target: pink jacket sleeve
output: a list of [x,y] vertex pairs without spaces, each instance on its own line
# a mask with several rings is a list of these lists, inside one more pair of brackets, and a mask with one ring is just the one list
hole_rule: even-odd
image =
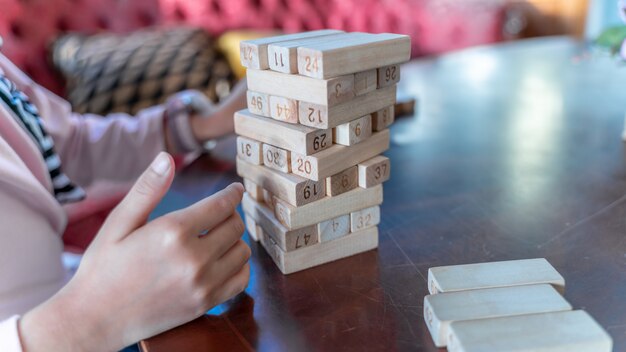
[[2,347],[2,351],[7,352],[22,352],[21,344],[17,328],[18,316],[14,316],[4,321],[0,322],[0,346]]

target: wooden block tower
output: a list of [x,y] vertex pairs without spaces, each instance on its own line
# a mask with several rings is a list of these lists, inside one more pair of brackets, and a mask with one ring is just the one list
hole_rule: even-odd
[[252,239],[260,242],[285,275],[376,248],[378,244],[379,207],[383,200],[382,183],[390,177],[390,160],[380,154],[388,149],[390,141],[389,126],[394,120],[394,105],[396,98],[396,83],[400,80],[399,64],[410,59],[410,38],[404,35],[390,34],[348,33],[334,30],[322,30],[241,42],[241,62],[247,69],[248,92],[247,97],[248,109],[237,112],[234,117],[237,140],[237,172],[243,178],[246,191],[242,202],[247,229]]

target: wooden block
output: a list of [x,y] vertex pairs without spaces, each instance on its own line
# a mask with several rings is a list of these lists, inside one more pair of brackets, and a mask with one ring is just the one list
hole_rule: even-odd
[[250,164],[237,157],[237,173],[242,177],[248,178],[253,182],[272,193],[277,197],[286,202],[294,206],[300,206],[324,198],[325,194],[325,182],[317,182],[292,174],[287,174],[262,166]]
[[319,223],[323,221],[337,217],[340,214],[344,214],[368,207],[381,204],[383,200],[383,189],[381,185],[376,187],[367,189],[357,188],[353,190],[334,197],[326,197],[313,203],[302,206],[296,207],[283,200],[277,196],[273,197],[275,208],[275,213],[278,220],[289,229],[293,229]]
[[317,128],[331,128],[358,118],[365,115],[373,113],[395,103],[396,95],[396,86],[391,86],[374,91],[357,97],[347,102],[331,107],[299,100],[299,122],[304,125]]
[[289,274],[344,258],[376,248],[378,245],[378,230],[376,226],[362,231],[350,234],[328,242],[323,242],[294,251],[286,252],[281,250],[275,242],[269,241],[263,244],[267,251],[283,274]]
[[354,74],[340,76],[322,80],[296,75],[288,74],[266,70],[248,70],[247,75],[248,89],[272,95],[285,97],[301,101],[309,102],[325,106],[333,106],[345,102],[354,98]]
[[369,138],[357,144],[350,146],[334,145],[327,149],[308,156],[297,153],[292,153],[292,173],[314,180],[320,180],[340,172],[347,166],[355,165],[382,153],[389,148],[390,137],[388,129],[374,134]]
[[400,78],[400,65],[394,64],[383,67],[377,68],[377,88],[381,88],[389,86],[394,85],[399,82]]
[[344,124],[338,126],[333,129],[333,139],[334,143],[349,146],[356,144],[368,138],[372,135],[371,119],[371,115],[366,115],[364,116]]
[[264,165],[274,169],[285,173],[289,173],[291,171],[290,154],[288,150],[283,149],[267,144],[263,144],[263,163]]
[[296,250],[319,243],[318,227],[314,225],[292,230],[285,228],[275,217],[271,210],[262,204],[255,202],[249,195],[244,195],[242,202],[242,207],[245,213],[249,214],[255,220],[257,225],[264,229],[265,233],[273,239],[283,251],[289,251]]
[[544,284],[540,285],[530,285],[473,290],[427,295],[424,299],[424,317],[426,324],[437,347],[445,347],[448,334],[448,328],[451,322],[529,314],[571,310],[572,306],[550,285]]
[[613,350],[613,341],[609,334],[591,317],[583,310],[556,312],[508,317],[453,322],[450,326],[448,337],[448,351],[455,352],[471,352],[488,351],[511,352],[535,351],[550,352],[609,352]]
[[320,43],[304,46],[298,48],[298,71],[301,75],[321,79],[368,70],[384,66],[405,62],[410,59],[410,36],[386,33],[378,34],[360,35],[356,32],[351,39],[346,38],[343,42]]
[[262,148],[261,143],[253,139],[246,138],[238,135],[237,140],[237,155],[241,158],[247,162],[257,165],[262,164]]
[[379,155],[358,164],[358,183],[359,187],[366,188],[372,187],[387,181],[390,177],[390,161],[386,156]]
[[312,37],[334,33],[338,33],[343,32],[338,30],[318,30],[320,31],[315,31],[277,36],[256,39],[243,41],[240,44],[240,57],[242,66],[248,68],[265,70],[269,68],[267,53],[267,48],[269,44],[279,42]]
[[550,284],[563,294],[565,287],[565,280],[547,260],[543,258],[481,263],[435,267],[428,269],[428,286],[430,294],[436,294],[440,292],[450,292],[477,289],[536,284]]
[[371,69],[373,70],[368,70],[363,72],[359,72],[355,73],[354,83],[354,87],[355,95],[359,96],[373,91],[377,89],[378,73],[376,69]]
[[298,122],[298,101],[294,99],[287,98],[275,96],[270,96],[269,100],[270,102],[270,116],[274,119],[285,122],[297,124]]
[[260,93],[248,90],[247,93],[247,106],[249,111],[254,114],[267,117],[271,117],[270,112],[269,95],[264,93]]
[[[254,115],[247,110],[242,110],[235,113],[234,119],[235,123],[235,132],[240,135],[249,138],[284,149],[299,153],[309,155],[331,147],[332,143],[332,134],[330,130],[322,130],[300,125],[292,124]],[[263,151],[259,146],[259,154]]]
[[343,40],[347,35],[346,33],[330,33],[326,35],[309,38],[305,38],[275,43],[269,45],[267,51],[269,68],[274,71],[294,74],[298,72],[297,59],[297,48],[300,46],[323,42]]
[[264,203],[273,213],[275,210],[274,201],[273,199],[274,197],[271,192],[267,191],[268,190],[263,189],[263,195]]
[[263,190],[260,186],[250,180],[244,177],[243,181],[244,187],[246,191],[254,200],[258,202],[262,202],[264,201],[264,197]]
[[349,213],[332,219],[321,222],[317,225],[320,238],[320,242],[324,242],[331,241],[338,238],[346,235],[350,233],[350,218]]
[[330,176],[326,178],[326,192],[327,196],[336,196],[356,188],[358,185],[358,170],[357,166],[353,166],[337,174]]
[[259,235],[257,231],[257,226],[255,221],[253,217],[247,213],[246,212],[244,216],[244,220],[246,227],[246,229],[251,240],[258,242],[259,240]]
[[395,121],[394,104],[387,107],[377,111],[372,114],[372,127],[373,131],[377,132],[387,128]]
[[377,226],[380,222],[380,206],[373,206],[358,211],[352,212],[350,214],[351,232],[356,232],[370,227]]

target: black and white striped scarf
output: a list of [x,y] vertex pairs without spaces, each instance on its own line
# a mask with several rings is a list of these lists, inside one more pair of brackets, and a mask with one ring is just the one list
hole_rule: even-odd
[[16,120],[21,126],[32,138],[37,145],[43,156],[52,181],[55,197],[60,204],[79,201],[85,198],[85,193],[83,189],[73,184],[67,176],[61,171],[61,160],[54,150],[54,143],[52,139],[46,131],[41,121],[37,108],[32,104],[24,93],[17,89],[16,85],[0,73],[0,101],[4,102],[13,113]]

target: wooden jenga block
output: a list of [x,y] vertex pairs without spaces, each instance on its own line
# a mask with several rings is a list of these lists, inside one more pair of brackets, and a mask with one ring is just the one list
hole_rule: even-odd
[[337,174],[330,176],[326,178],[326,192],[327,196],[336,196],[351,190],[358,186],[358,171],[357,166],[353,166]]
[[320,238],[320,242],[324,242],[331,241],[338,238],[346,235],[350,233],[350,218],[349,213],[332,219],[321,222],[317,225]]
[[374,206],[350,213],[351,232],[359,231],[373,226],[377,226],[380,222],[380,206]]
[[269,100],[270,102],[270,114],[272,118],[281,121],[297,124],[298,122],[298,101],[294,99],[287,98],[275,96],[270,96]]
[[[267,251],[283,274],[289,274],[323,264],[344,258],[376,248],[378,245],[378,230],[376,226],[368,229],[347,235],[328,242],[322,242],[294,251],[286,252],[281,249],[275,241],[267,241],[263,244]],[[268,229],[263,229],[265,233]]]
[[325,194],[325,182],[312,181],[293,174],[287,174],[262,166],[254,165],[246,162],[237,157],[237,173],[241,176],[249,179],[253,182],[272,193],[277,197],[290,204],[298,207],[311,202],[324,198]]
[[290,230],[284,227],[275,217],[271,210],[260,203],[256,203],[251,197],[244,195],[242,202],[242,207],[245,213],[250,214],[261,228],[265,229],[265,233],[272,237],[282,250],[286,252],[299,249],[319,243],[319,237],[317,225],[312,225],[298,229]]
[[247,92],[247,106],[249,111],[254,114],[267,117],[271,117],[270,112],[269,95],[264,93],[260,93],[249,90]]
[[376,187],[367,189],[357,188],[353,190],[334,197],[328,197],[318,200],[313,203],[300,206],[295,206],[282,199],[278,195],[274,196],[275,213],[278,220],[289,229],[299,228],[314,224],[337,217],[337,214],[344,214],[368,207],[381,204],[383,200],[383,189],[381,185]]
[[293,74],[298,72],[297,61],[297,48],[300,46],[323,42],[343,40],[347,35],[346,33],[330,33],[326,35],[309,38],[302,38],[294,40],[286,41],[270,44],[268,47],[268,58],[269,68],[274,71]]
[[237,155],[241,158],[247,162],[257,165],[262,164],[262,147],[261,143],[253,139],[246,138],[238,135],[237,140]]
[[266,70],[248,70],[247,75],[248,89],[255,91],[265,93],[272,95],[286,97],[300,101],[304,101],[326,106],[333,106],[345,102],[354,98],[354,74],[335,77],[321,80],[297,75],[288,74]]
[[388,180],[390,176],[390,160],[384,156],[380,155],[358,164],[358,183],[359,187],[366,188],[372,187],[382,183]]
[[369,70],[355,73],[355,78],[354,87],[355,95],[359,96],[364,94],[369,93],[377,89],[378,73],[376,69]]
[[[248,110],[242,110],[235,113],[235,132],[240,135],[249,138],[284,149],[303,154],[309,155],[331,147],[332,143],[332,134],[330,130],[322,130],[300,125],[287,123],[251,114]],[[258,152],[261,153],[261,147]]]
[[349,146],[356,144],[368,138],[372,135],[371,119],[371,115],[366,115],[344,124],[339,125],[333,129],[333,139],[334,143]]
[[357,97],[347,102],[331,107],[299,100],[299,122],[304,125],[317,128],[331,128],[353,120],[362,116],[367,115],[394,104],[396,97],[396,86],[381,88],[374,91]]
[[244,187],[246,191],[254,200],[258,202],[262,202],[264,201],[264,197],[263,190],[260,186],[250,180],[244,177],[243,181]]
[[426,324],[437,347],[445,347],[448,334],[448,328],[451,322],[539,313],[571,310],[572,306],[550,285],[532,285],[494,288],[427,295],[424,299],[424,317]]
[[269,68],[267,49],[268,45],[273,43],[311,37],[336,33],[340,33],[343,31],[335,30],[318,30],[320,31],[315,31],[277,36],[256,39],[243,41],[240,44],[240,57],[242,66],[248,68],[265,70]]
[[362,35],[356,33],[351,37],[339,42],[319,43],[298,47],[298,71],[301,75],[321,79],[368,70],[384,66],[405,62],[410,59],[410,36],[389,33]]
[[273,200],[274,197],[271,192],[267,191],[268,190],[263,189],[263,194],[264,204],[273,212],[275,211],[274,198]]
[[258,231],[257,232],[258,227],[253,217],[247,213],[244,213],[244,220],[246,228],[246,229],[251,240],[258,242],[260,237]]
[[383,67],[377,68],[377,87],[379,88],[386,87],[391,85],[395,85],[400,79],[400,65],[394,64]]
[[372,127],[373,131],[377,132],[387,128],[394,122],[395,118],[394,105],[389,106],[377,111],[372,114]]
[[292,173],[317,181],[340,172],[348,165],[355,165],[382,153],[389,148],[390,137],[388,129],[374,134],[369,138],[357,144],[350,146],[334,145],[327,149],[312,155],[303,155],[295,152],[291,154],[292,162]]
[[554,352],[609,352],[613,350],[613,341],[610,335],[590,316],[584,311],[580,310],[556,312],[454,322],[450,324],[448,338],[448,352],[474,352],[487,351],[510,352],[531,351]]
[[543,258],[530,259],[481,263],[435,267],[428,269],[428,287],[431,294],[442,292],[451,292],[487,288],[537,284],[550,284],[563,294],[565,287],[565,280],[547,260]]
[[267,144],[263,144],[263,164],[266,166],[285,173],[289,173],[291,169],[290,156],[290,151],[283,149]]

